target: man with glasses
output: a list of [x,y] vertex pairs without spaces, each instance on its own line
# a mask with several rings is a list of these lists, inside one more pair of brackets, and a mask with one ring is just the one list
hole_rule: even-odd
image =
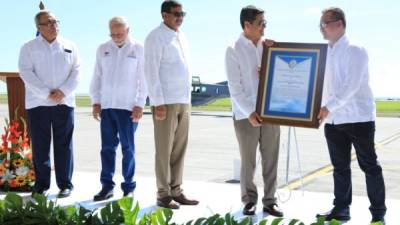
[[352,201],[351,172],[351,147],[354,146],[360,168],[365,173],[368,196],[371,204],[370,209],[372,216],[372,222],[383,222],[386,211],[385,200],[385,186],[381,167],[378,162],[374,145],[375,123],[375,106],[374,99],[369,82],[368,58],[367,51],[362,47],[354,44],[346,37],[346,19],[343,11],[338,8],[328,8],[322,12],[320,23],[320,30],[323,36],[328,42],[328,50],[322,106],[319,115],[321,121],[326,120],[325,133],[331,161],[334,168],[333,174],[334,182],[334,208],[330,211],[316,216],[324,216],[327,221],[334,219],[344,221],[350,220],[350,212],[349,207]]
[[125,180],[120,184],[123,191],[123,196],[132,196],[137,183],[133,180],[135,169],[135,148],[134,135],[138,125],[138,121],[141,119],[147,95],[147,89],[144,74],[144,48],[142,44],[129,37],[129,26],[127,21],[122,17],[113,17],[109,22],[111,40],[103,44],[98,48],[96,56],[96,64],[90,88],[90,92],[93,108],[92,112],[95,119],[100,120],[101,132],[101,157],[102,167],[100,180],[102,185],[101,191],[94,196],[94,201],[104,200],[112,197],[115,184],[113,181],[113,176],[115,172],[116,150],[120,142],[123,156],[122,161],[122,174]]
[[51,174],[50,148],[51,138],[53,134],[54,158],[55,173],[57,185],[60,190],[58,197],[60,198],[69,196],[73,187],[71,180],[73,171],[73,145],[72,140],[74,125],[75,90],[78,84],[79,71],[80,65],[77,49],[74,44],[58,35],[59,29],[58,25],[59,23],[54,14],[48,11],[41,11],[35,17],[35,23],[39,33],[36,39],[30,41],[21,48],[19,63],[20,76],[24,82],[26,91],[25,100],[25,105],[28,115],[29,129],[32,142],[32,147],[34,168],[36,176],[36,181],[32,192],[42,194],[50,188]]
[[235,43],[227,49],[225,61],[229,88],[231,97],[235,131],[239,146],[241,158],[241,173],[240,177],[241,191],[241,199],[244,204],[243,215],[254,215],[256,211],[256,207],[258,199],[257,187],[254,182],[254,175],[256,167],[256,156],[257,146],[259,146],[262,168],[262,173],[264,184],[264,195],[262,201],[263,207],[263,211],[273,216],[282,217],[283,215],[276,202],[275,194],[276,190],[278,157],[280,138],[280,126],[269,124],[263,124],[259,115],[255,112],[259,79],[259,74],[264,44],[269,46],[274,43],[270,40],[262,41],[266,24],[263,10],[252,6],[247,6],[242,9],[240,15],[240,21],[243,32]]
[[182,182],[184,159],[188,141],[191,94],[191,81],[188,43],[184,35],[179,29],[183,21],[185,14],[180,3],[174,0],[165,0],[161,6],[161,11],[163,22],[148,35],[145,42],[145,71],[148,87],[148,91],[153,114],[155,146],[156,150],[155,159],[155,165],[157,185],[157,205],[162,207],[176,209],[180,208],[178,203],[184,205],[197,205],[199,201],[189,199],[184,195],[181,187]]

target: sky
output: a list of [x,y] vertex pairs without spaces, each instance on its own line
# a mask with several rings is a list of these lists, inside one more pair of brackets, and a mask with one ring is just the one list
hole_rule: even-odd
[[[400,45],[398,40],[400,36],[399,22],[400,18],[400,0],[384,0],[380,1],[372,0],[318,0],[250,0],[246,1],[238,0],[181,0],[183,10],[187,12],[181,30],[186,34],[190,45],[193,71],[193,76],[200,76],[202,82],[212,83],[226,80],[224,59],[226,48],[237,40],[242,31],[239,21],[239,16],[241,8],[248,5],[254,5],[265,10],[265,17],[268,22],[265,32],[265,37],[276,41],[291,42],[326,43],[322,38],[318,26],[322,9],[332,6],[340,7],[344,10],[347,20],[347,35],[354,41],[364,46],[369,53],[371,82],[375,97],[400,97]],[[148,33],[162,22],[160,12],[161,0],[71,0],[67,1],[55,0],[43,0],[46,8],[54,13],[60,22],[60,35],[76,43],[82,59],[81,72],[81,80],[77,90],[77,94],[87,94],[89,87],[94,67],[96,50],[99,45],[109,40],[108,20],[114,16],[125,16],[130,24],[130,33],[133,38],[143,43]],[[17,72],[17,65],[20,49],[23,44],[35,37],[34,15],[39,11],[39,0],[0,0],[0,72]],[[0,92],[6,92],[5,84],[0,83]]]

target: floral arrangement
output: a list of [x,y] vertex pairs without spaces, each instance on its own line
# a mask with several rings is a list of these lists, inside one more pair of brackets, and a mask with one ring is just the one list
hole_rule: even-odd
[[[32,154],[30,146],[30,142],[26,128],[26,124],[25,120],[21,118],[23,124],[22,128],[18,120],[13,120],[9,123],[6,118],[6,125],[4,128],[5,133],[1,135],[0,158],[0,191],[31,191],[34,185],[35,177],[32,160]],[[19,118],[16,115],[15,118]]]

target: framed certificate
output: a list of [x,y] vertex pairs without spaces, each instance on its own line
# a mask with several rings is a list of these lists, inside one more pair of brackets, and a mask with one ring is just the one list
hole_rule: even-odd
[[321,104],[325,68],[327,49],[327,44],[293,43],[275,42],[271,47],[264,47],[261,67],[256,110],[264,122],[283,125],[304,127],[319,128],[319,121],[317,118]]

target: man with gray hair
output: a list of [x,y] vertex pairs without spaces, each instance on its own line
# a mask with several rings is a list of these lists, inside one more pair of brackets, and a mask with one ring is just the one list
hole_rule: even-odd
[[111,40],[100,45],[97,51],[95,68],[90,88],[90,92],[93,110],[92,111],[93,116],[96,120],[100,120],[102,149],[101,150],[101,157],[102,167],[100,180],[102,185],[101,191],[94,196],[94,201],[101,201],[112,197],[115,184],[113,181],[113,176],[115,172],[116,150],[120,142],[123,156],[122,163],[122,173],[125,180],[121,184],[124,196],[132,195],[136,185],[133,179],[135,170],[135,149],[134,134],[137,128],[139,119],[141,119],[147,95],[147,89],[144,74],[144,49],[142,44],[129,37],[129,26],[125,18],[121,17],[113,17],[109,22]]
[[50,188],[51,174],[50,148],[51,138],[53,134],[54,160],[56,183],[60,190],[58,197],[60,198],[69,196],[73,187],[71,180],[73,171],[73,152],[72,139],[74,127],[74,118],[75,96],[74,91],[78,84],[80,63],[77,48],[73,43],[58,36],[59,29],[59,23],[54,14],[48,11],[41,11],[35,17],[36,27],[39,33],[37,37],[24,45],[21,49],[19,60],[19,69],[20,75],[25,85],[25,105],[28,115],[29,129],[32,142],[32,148],[34,168],[36,176],[36,181],[32,192],[42,194]]

